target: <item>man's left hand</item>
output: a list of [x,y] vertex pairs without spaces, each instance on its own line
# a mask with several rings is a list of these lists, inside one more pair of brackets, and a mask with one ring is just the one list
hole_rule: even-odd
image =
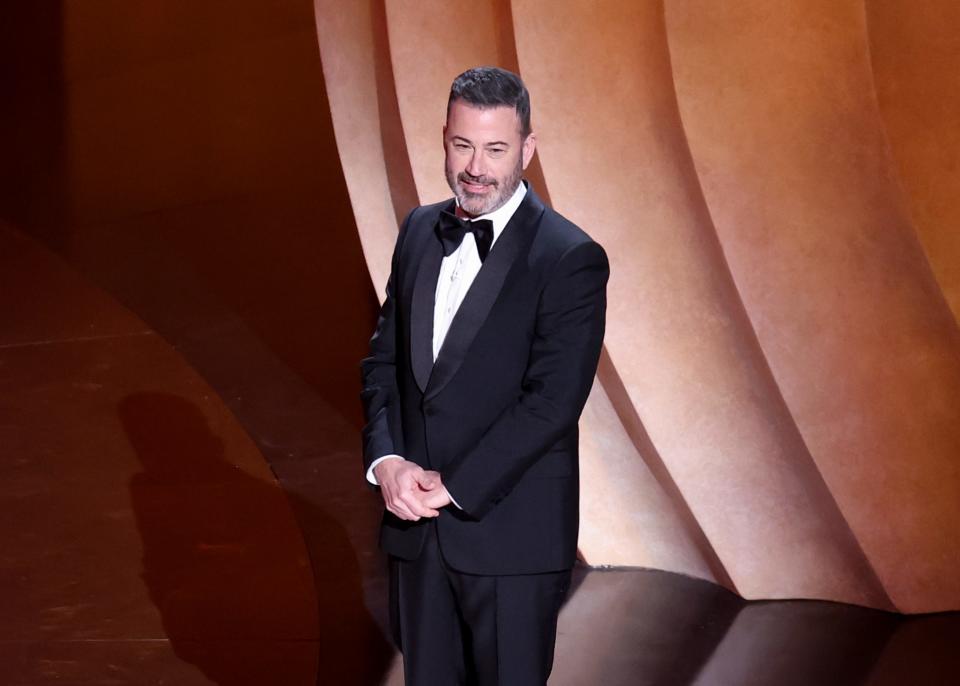
[[420,501],[423,506],[433,509],[438,509],[452,503],[451,497],[442,483],[442,479],[440,473],[432,470],[426,471],[424,475],[426,478],[421,480],[420,485],[422,490],[416,491],[416,496]]

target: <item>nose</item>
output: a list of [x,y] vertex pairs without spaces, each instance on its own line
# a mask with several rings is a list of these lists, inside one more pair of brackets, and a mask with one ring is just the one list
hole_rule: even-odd
[[479,149],[473,151],[473,153],[465,169],[466,169],[467,173],[474,177],[482,177],[485,173],[485,167],[483,157],[483,151]]

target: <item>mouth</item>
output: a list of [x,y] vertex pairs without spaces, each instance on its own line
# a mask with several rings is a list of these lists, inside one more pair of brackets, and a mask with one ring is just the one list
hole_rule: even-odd
[[476,194],[483,194],[487,193],[489,189],[493,187],[494,184],[490,183],[482,183],[474,182],[461,178],[459,180],[464,190],[469,193]]

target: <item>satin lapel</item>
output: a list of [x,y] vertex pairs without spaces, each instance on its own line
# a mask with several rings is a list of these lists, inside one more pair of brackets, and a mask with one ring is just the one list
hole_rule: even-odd
[[426,390],[433,365],[433,335],[435,296],[438,278],[443,255],[442,243],[433,236],[433,227],[430,226],[431,236],[425,237],[426,243],[424,253],[419,262],[412,295],[411,308],[411,335],[410,345],[411,363],[415,379],[422,392]]
[[463,362],[467,351],[489,314],[502,288],[507,275],[522,249],[529,244],[544,206],[529,187],[527,195],[492,248],[455,315],[433,367],[425,392],[425,400],[435,396],[453,377]]

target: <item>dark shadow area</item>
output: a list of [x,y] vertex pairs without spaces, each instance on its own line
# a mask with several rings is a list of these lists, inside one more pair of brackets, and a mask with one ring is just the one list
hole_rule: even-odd
[[17,227],[25,227],[55,249],[66,249],[69,231],[66,226],[68,202],[63,114],[66,103],[63,69],[63,15],[61,2],[51,0],[46,2],[8,3],[3,8],[3,20],[0,24],[0,90],[3,94],[3,105],[0,109],[0,141],[4,156],[0,164],[0,218]]
[[[309,383],[331,409],[358,428],[362,420],[357,396],[357,365],[376,319],[377,301],[368,276],[342,172],[327,101],[311,0],[283,0],[267,5],[252,1],[201,3],[173,0],[161,6],[146,0],[69,3],[12,3],[5,11],[0,36],[0,87],[6,95],[0,113],[0,217],[54,249],[95,283],[110,288],[112,273],[130,255],[113,247],[146,230],[156,235],[166,254],[193,270],[204,290],[218,297],[279,359]],[[121,291],[113,294],[123,303],[130,301]],[[135,257],[149,261],[150,255],[141,250]]]
[[925,686],[956,684],[960,679],[960,613],[950,612],[922,616],[898,618],[897,627],[876,663],[867,682],[871,686],[898,686],[906,684]]
[[592,570],[577,568],[575,576],[576,589],[561,612],[554,680],[557,684],[632,684],[689,684],[733,623],[742,602],[735,595],[716,585],[670,573],[641,570]]
[[226,460],[223,440],[213,433],[200,409],[181,397],[160,393],[141,393],[126,397],[119,408],[121,422],[144,468],[130,482],[132,504],[144,544],[143,577],[177,656],[199,667],[213,682],[225,686],[312,683],[315,673],[323,676],[316,683],[379,684],[393,652],[365,607],[357,558],[344,529],[320,508],[297,500],[299,514],[324,531],[323,545],[310,549],[314,575],[307,565],[302,536],[288,510],[287,497],[280,489],[250,476]]
[[906,616],[844,604],[818,601],[746,601],[713,584],[671,573],[651,570],[589,570],[577,569],[578,585],[561,613],[556,665],[551,683],[560,686],[587,684],[634,686],[734,685],[739,686],[821,686],[886,685],[936,686],[955,683],[960,675],[960,654],[956,649],[960,631],[960,613]]
[[863,683],[882,652],[887,641],[896,628],[897,616],[873,610],[835,603],[808,601],[758,602],[745,604],[694,683],[732,683],[791,686],[805,684],[816,684],[824,686],[843,686]]

